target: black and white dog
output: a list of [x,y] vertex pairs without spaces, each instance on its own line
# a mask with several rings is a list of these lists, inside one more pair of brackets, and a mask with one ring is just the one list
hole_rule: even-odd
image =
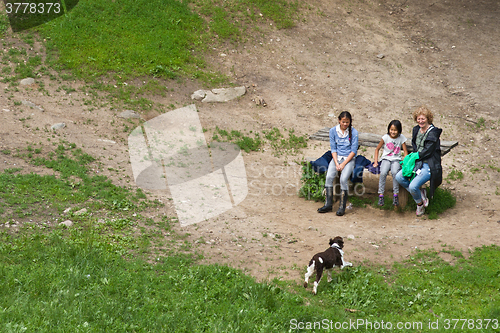
[[328,278],[328,282],[332,281],[331,273],[332,269],[337,266],[342,269],[347,266],[352,266],[352,263],[343,260],[343,250],[344,242],[342,237],[338,236],[329,240],[330,247],[326,251],[319,253],[315,254],[308,264],[307,273],[305,274],[305,278],[304,287],[307,288],[309,279],[314,272],[316,272],[316,279],[314,283],[313,289],[313,293],[317,295],[317,288],[323,274],[323,270],[327,270]]

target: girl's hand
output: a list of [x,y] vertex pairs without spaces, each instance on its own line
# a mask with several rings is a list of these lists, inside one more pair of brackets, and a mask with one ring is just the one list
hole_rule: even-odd
[[344,169],[345,165],[344,161],[343,163],[340,164],[336,166],[337,170],[338,171],[342,171]]
[[378,162],[377,161],[373,163],[373,167],[376,167],[374,168],[378,167]]

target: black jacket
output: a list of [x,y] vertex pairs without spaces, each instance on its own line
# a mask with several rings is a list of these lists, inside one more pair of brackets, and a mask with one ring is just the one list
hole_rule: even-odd
[[[434,127],[429,132],[424,142],[424,149],[419,154],[419,159],[416,161],[414,171],[415,171],[421,168],[425,159],[429,166],[431,174],[430,185],[429,198],[432,198],[435,190],[442,182],[441,150],[440,147],[440,136],[443,130],[436,127]],[[412,147],[414,152],[417,152],[416,140],[417,134],[420,129],[418,125],[413,128],[412,135]]]

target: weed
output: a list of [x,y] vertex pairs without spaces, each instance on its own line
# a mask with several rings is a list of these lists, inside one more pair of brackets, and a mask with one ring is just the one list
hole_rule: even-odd
[[241,149],[248,153],[251,151],[257,151],[261,149],[262,141],[258,133],[255,133],[253,138],[245,136],[240,132],[235,130],[229,131],[216,127],[216,128],[211,140],[221,142],[221,141],[228,142],[234,142]]
[[486,126],[486,122],[484,118],[482,117],[480,117],[477,122],[475,126],[476,126],[477,129],[484,129]]
[[315,172],[312,167],[308,162],[307,164],[302,167],[302,178],[301,176],[302,185],[299,191],[299,197],[305,198],[306,200],[323,201],[325,200],[323,193],[325,182],[325,174],[320,174]]
[[453,169],[448,175],[446,178],[448,180],[462,180],[464,177],[463,172],[455,169]]

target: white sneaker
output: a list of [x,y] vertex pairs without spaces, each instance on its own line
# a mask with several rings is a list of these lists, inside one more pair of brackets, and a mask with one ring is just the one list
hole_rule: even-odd
[[422,216],[424,214],[425,210],[424,204],[420,205],[417,205],[416,214],[418,216]]
[[423,201],[423,205],[424,207],[428,207],[429,203],[429,201],[426,195],[426,190],[424,189],[419,190],[421,191],[421,196]]

